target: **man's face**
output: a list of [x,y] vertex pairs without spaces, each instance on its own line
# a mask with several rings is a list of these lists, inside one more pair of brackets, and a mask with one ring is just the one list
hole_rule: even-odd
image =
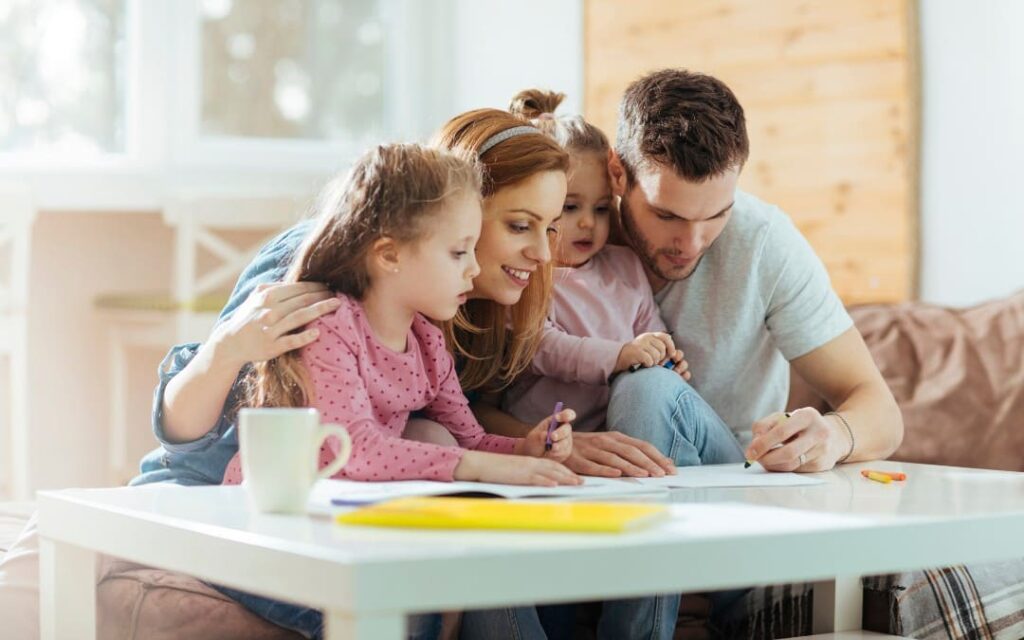
[[693,273],[702,257],[722,232],[731,214],[739,172],[738,167],[700,183],[692,182],[677,175],[672,168],[652,163],[638,168],[633,183],[627,187],[625,172],[617,156],[612,155],[610,169],[615,194],[620,196],[620,219],[622,231],[644,264],[653,288],[657,291],[670,281],[685,279]]

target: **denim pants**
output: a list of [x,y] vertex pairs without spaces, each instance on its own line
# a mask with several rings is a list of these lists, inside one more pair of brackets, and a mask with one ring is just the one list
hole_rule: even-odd
[[[322,612],[317,609],[286,603],[217,585],[211,585],[255,614],[276,625],[296,632],[309,640],[322,640],[324,627]],[[410,616],[407,620],[407,639],[412,640],[437,640],[441,630],[441,614],[423,614]]]
[[[679,467],[739,462],[744,459],[742,448],[728,427],[694,389],[676,373],[659,366],[619,375],[612,384],[607,419],[608,428],[651,443]],[[461,639],[468,640],[495,638],[510,638],[526,640],[572,638],[575,621],[574,604],[466,612],[463,617]],[[604,601],[597,631],[598,640],[671,639],[675,628],[679,604],[679,594]],[[735,601],[744,591],[719,593],[724,603]]]

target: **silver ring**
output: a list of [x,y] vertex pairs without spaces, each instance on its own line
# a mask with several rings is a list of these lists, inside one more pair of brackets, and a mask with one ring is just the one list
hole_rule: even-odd
[[801,454],[798,456],[799,466],[803,466],[805,464],[806,460],[805,454]]

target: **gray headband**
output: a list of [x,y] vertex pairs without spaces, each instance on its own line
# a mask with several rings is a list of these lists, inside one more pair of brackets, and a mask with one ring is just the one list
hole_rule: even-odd
[[530,134],[544,134],[540,130],[532,126],[522,125],[509,128],[491,136],[481,146],[478,151],[478,157],[482,155],[498,144],[506,140],[519,135]]

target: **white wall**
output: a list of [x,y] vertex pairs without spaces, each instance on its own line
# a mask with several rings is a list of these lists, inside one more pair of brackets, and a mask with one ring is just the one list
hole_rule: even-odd
[[583,9],[581,0],[454,0],[455,43],[454,92],[451,114],[456,114],[471,109],[483,107],[507,108],[511,97],[520,90],[528,88],[552,89],[568,95],[559,113],[579,113],[582,107],[583,79]]
[[1024,288],[1024,200],[1021,196],[1024,135],[1024,39],[1020,30],[1024,22],[1024,4],[1016,0],[988,0],[980,3],[963,0],[930,0],[920,3],[923,86],[921,227],[922,239],[921,298],[935,303],[967,305]]

